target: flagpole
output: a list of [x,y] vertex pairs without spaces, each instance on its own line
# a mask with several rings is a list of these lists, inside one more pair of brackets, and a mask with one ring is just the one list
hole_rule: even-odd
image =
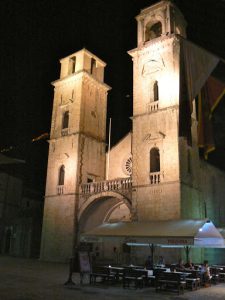
[[109,120],[109,130],[108,143],[108,147],[107,160],[106,175],[106,180],[108,180],[109,176],[109,172],[110,160],[110,156],[111,140],[111,117]]

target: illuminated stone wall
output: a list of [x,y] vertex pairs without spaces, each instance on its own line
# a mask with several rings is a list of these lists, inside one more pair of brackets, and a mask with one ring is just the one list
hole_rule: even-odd
[[130,166],[132,170],[132,162],[130,162],[130,158],[132,157],[131,152],[131,133],[129,133],[116,145],[112,148],[110,152],[109,169],[109,175],[108,179],[123,178],[125,178],[131,176],[130,170],[129,168]]
[[[80,233],[106,221],[133,220],[162,220],[203,218],[207,215],[217,226],[225,226],[225,206],[223,196],[225,192],[225,175],[217,169],[200,160],[197,143],[197,125],[195,103],[192,118],[192,146],[188,146],[186,138],[179,137],[179,116],[180,40],[177,34],[185,36],[186,22],[177,7],[168,1],[162,1],[143,10],[137,18],[138,24],[138,48],[128,51],[133,61],[133,130],[111,149],[108,179],[116,181],[116,187],[100,181],[106,181],[107,160],[105,149],[105,142],[107,95],[109,88],[103,81],[105,63],[88,51],[84,49],[61,60],[61,78],[53,83],[55,89],[52,119],[47,178],[42,240],[41,259],[48,260],[66,260],[73,254],[74,238],[78,231]],[[101,243],[100,250],[102,256],[114,255],[112,251],[115,245],[123,252],[122,245],[117,245],[112,239],[110,243]],[[167,250],[168,262],[175,262],[181,254],[180,250]],[[64,183],[59,186],[59,171],[62,164],[65,169]],[[193,251],[193,258],[198,262],[202,260],[204,251]],[[123,181],[117,179],[132,177],[132,187],[128,184],[125,190]],[[69,123],[66,128],[62,128],[65,112],[69,112]],[[145,249],[139,255],[140,263],[144,255],[150,249]],[[78,215],[80,228],[77,232],[75,220]],[[166,255],[166,250],[158,249],[158,254]],[[155,162],[151,159],[154,150]],[[209,257],[214,257],[210,252]]]
[[[105,179],[105,140],[106,120],[107,92],[109,88],[103,81],[105,63],[85,49],[84,49],[61,60],[61,70],[60,79],[53,82],[54,88],[54,99],[52,116],[51,133],[49,144],[49,155],[47,176],[42,238],[41,259],[48,260],[64,261],[72,255],[76,230],[75,222],[78,211],[79,193],[80,184],[90,181],[99,181]],[[64,179],[63,183],[59,181],[60,171],[63,166]]]
[[[174,7],[163,1],[159,3],[141,11],[140,15],[136,18],[138,22],[138,48],[128,51],[133,60],[134,87],[133,85],[133,133],[132,138],[133,172],[132,176],[133,182],[133,193],[132,197],[133,205],[138,220],[158,220],[177,219],[181,217],[181,196],[180,173],[179,140],[178,136],[179,122],[179,59],[180,49],[179,40],[174,34],[174,29],[171,24],[175,24],[172,14]],[[160,169],[156,172],[151,172],[150,151],[154,148],[158,150],[160,158]],[[162,31],[159,36],[154,36],[154,32],[147,35],[147,30],[152,30],[157,23],[161,23]],[[185,20],[180,20],[178,26],[185,32]],[[153,35],[153,38],[147,38]],[[155,91],[155,84],[157,87]]]

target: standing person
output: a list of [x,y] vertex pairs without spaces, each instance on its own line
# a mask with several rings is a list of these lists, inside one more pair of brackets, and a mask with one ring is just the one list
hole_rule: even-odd
[[203,263],[202,267],[201,268],[202,282],[205,287],[211,286],[210,285],[210,278],[211,278],[210,274],[210,270],[208,265],[208,261],[206,259]]
[[165,266],[165,261],[163,256],[159,256],[159,259],[157,265],[159,265],[163,267]]
[[148,256],[146,261],[145,262],[145,267],[148,271],[149,270],[153,269],[153,265],[152,258],[151,256]]

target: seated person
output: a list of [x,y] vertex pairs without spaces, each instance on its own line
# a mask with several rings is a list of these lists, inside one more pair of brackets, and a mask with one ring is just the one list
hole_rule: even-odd
[[184,264],[182,259],[179,259],[179,261],[176,267],[177,270],[184,270],[185,268]]
[[185,268],[190,269],[194,269],[194,266],[192,262],[190,261],[192,260],[188,260],[188,261],[185,265],[184,264]]
[[205,260],[201,268],[201,273],[202,281],[205,286],[209,286],[211,276],[210,275],[210,270],[208,265],[208,261],[206,260]]
[[146,261],[145,262],[145,267],[148,271],[149,270],[153,269],[153,264],[151,256],[148,256]]

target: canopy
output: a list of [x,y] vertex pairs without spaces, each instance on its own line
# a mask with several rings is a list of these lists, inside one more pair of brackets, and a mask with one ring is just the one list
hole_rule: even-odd
[[205,219],[203,220],[183,220],[161,221],[137,222],[127,222],[109,223],[105,223],[89,231],[82,234],[83,240],[87,240],[88,237],[122,237],[126,238],[126,243],[130,245],[145,245],[154,244],[172,246],[187,246],[210,247],[225,247],[224,239],[214,225],[210,220]]

